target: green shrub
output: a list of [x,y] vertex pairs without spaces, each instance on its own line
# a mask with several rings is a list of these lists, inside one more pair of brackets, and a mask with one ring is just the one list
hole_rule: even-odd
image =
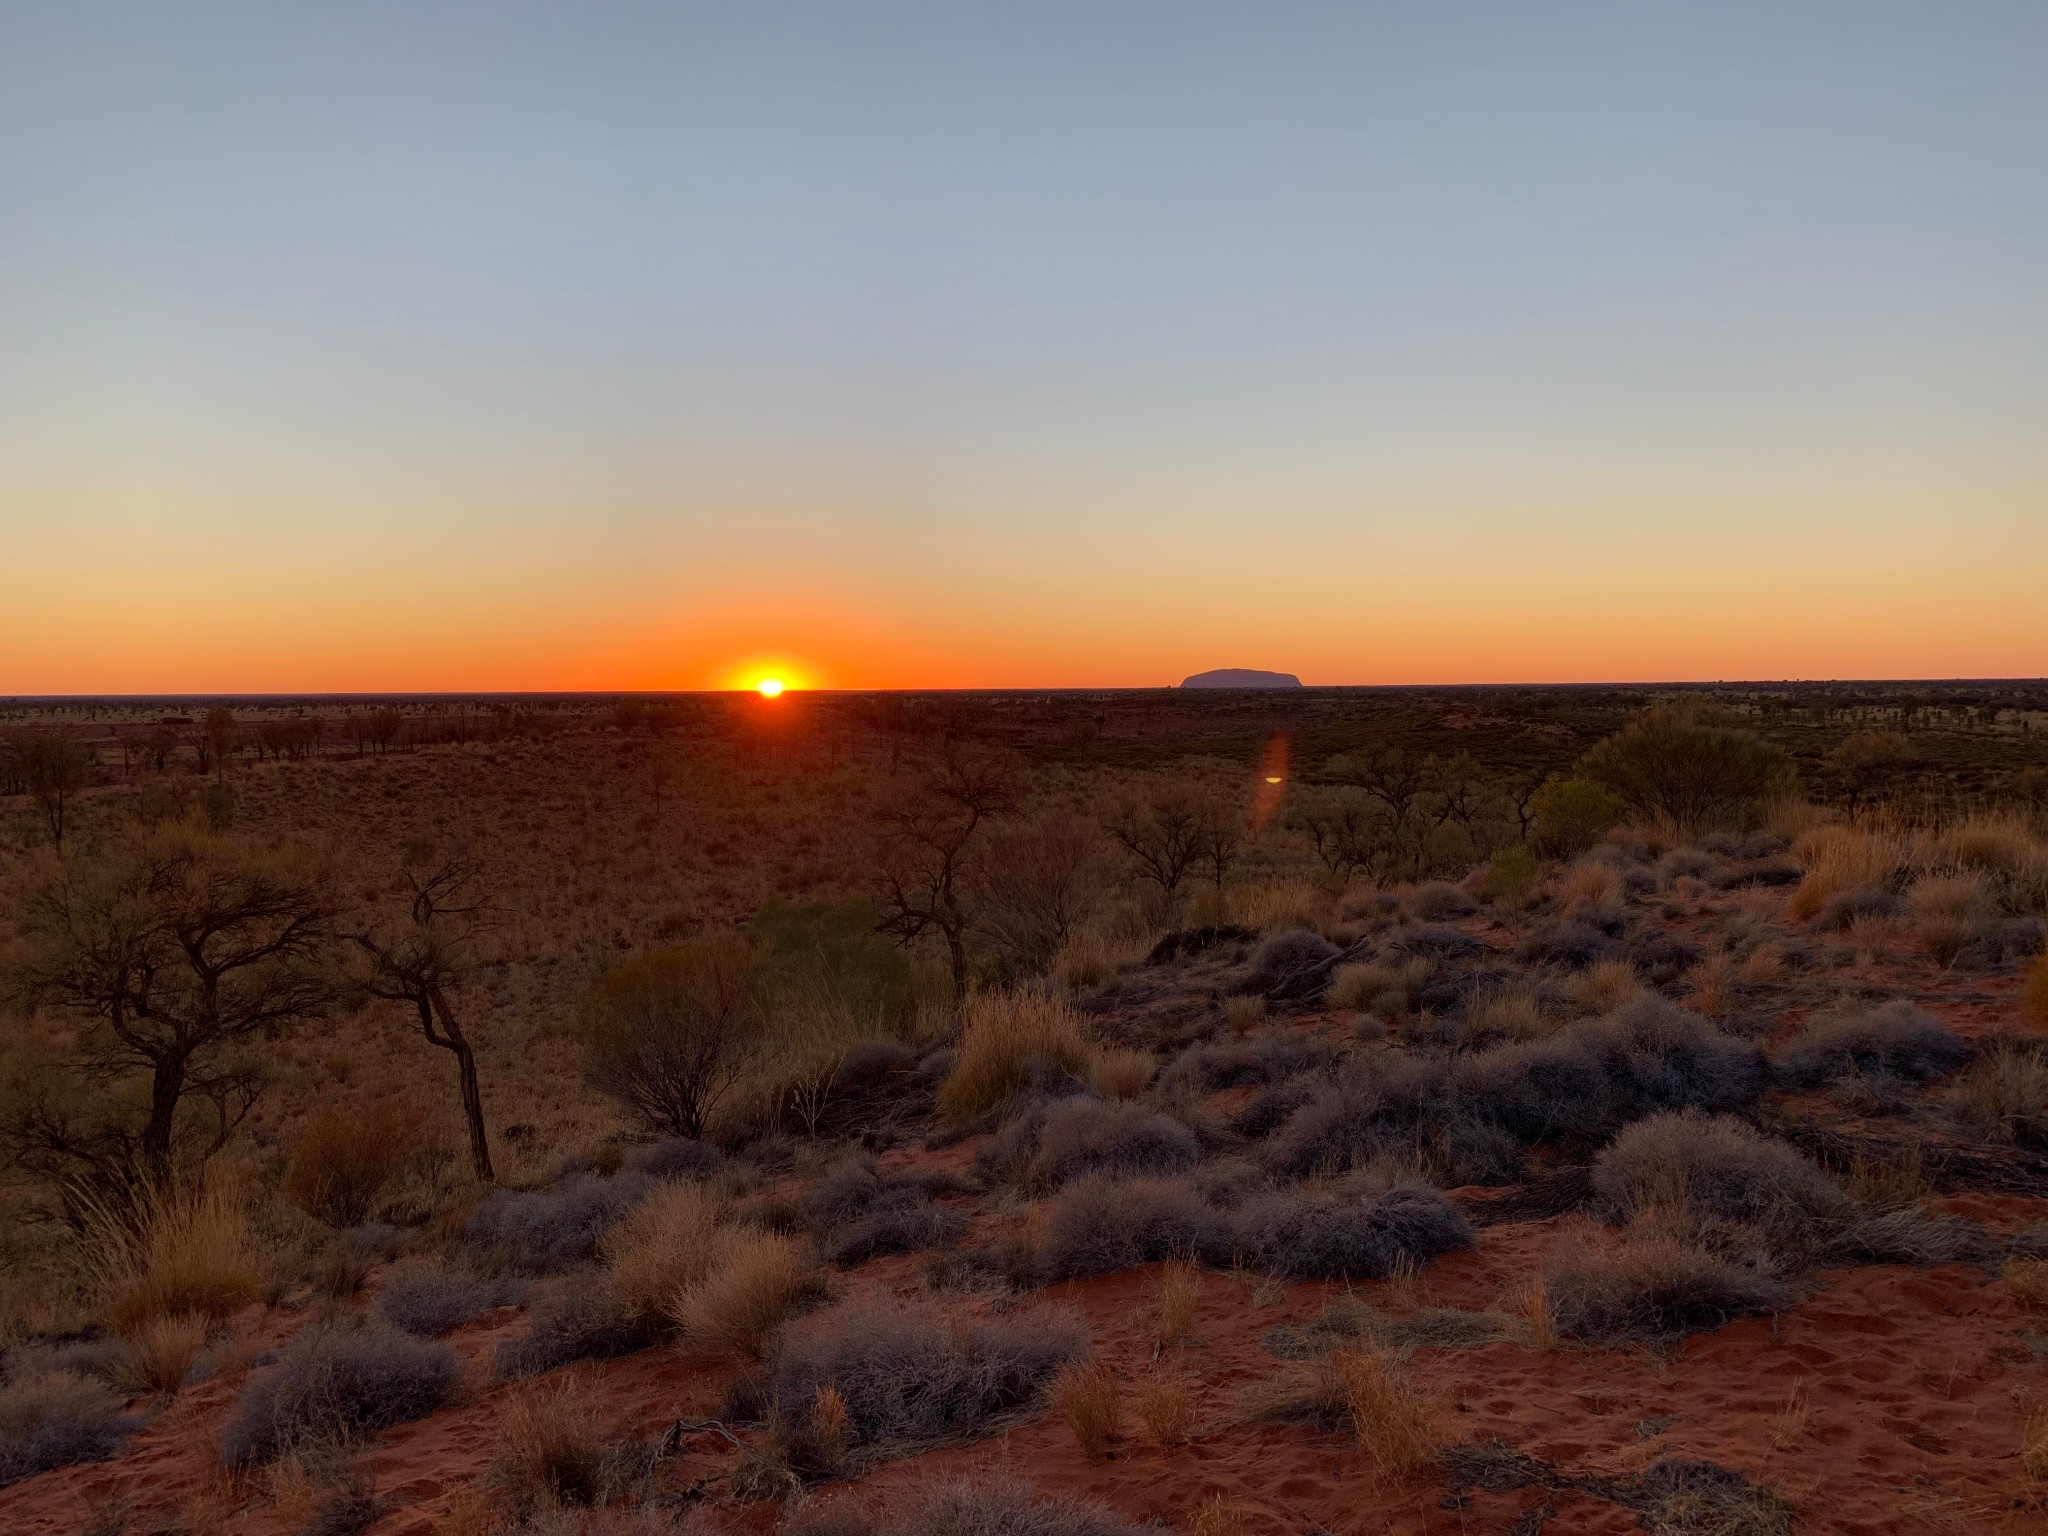
[[1685,836],[1752,823],[1766,801],[1789,792],[1797,783],[1790,757],[1718,709],[1695,701],[1656,705],[1592,748],[1579,763],[1579,776],[1612,790],[1631,811],[1666,823]]
[[1488,898],[1498,903],[1514,904],[1525,898],[1535,885],[1540,873],[1539,860],[1527,845],[1516,843],[1497,848],[1491,856],[1483,880],[1483,889]]
[[1532,842],[1536,851],[1551,857],[1567,857],[1583,851],[1623,819],[1628,809],[1620,797],[1602,785],[1583,778],[1552,778],[1537,791],[1530,805],[1534,818]]

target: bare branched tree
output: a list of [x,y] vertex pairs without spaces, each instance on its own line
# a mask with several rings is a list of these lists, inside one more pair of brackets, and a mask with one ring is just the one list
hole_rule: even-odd
[[875,897],[882,916],[880,930],[907,945],[928,934],[937,934],[946,945],[956,999],[965,995],[968,966],[968,938],[972,920],[969,883],[982,838],[996,820],[1015,806],[1018,793],[1015,769],[1005,757],[950,737],[925,766],[916,784],[884,811]]
[[43,814],[52,842],[62,847],[71,799],[92,782],[93,754],[85,744],[60,731],[24,736],[17,745],[25,787]]
[[62,865],[28,895],[24,905],[22,973],[32,997],[66,1011],[83,1025],[79,1063],[89,1079],[107,1090],[139,1075],[148,1082],[139,1124],[102,1121],[89,1136],[70,1137],[75,1121],[49,1107],[31,1113],[27,1133],[58,1159],[70,1156],[108,1176],[161,1182],[219,1152],[256,1098],[262,1075],[246,1054],[258,1042],[325,1015],[337,992],[329,958],[335,912],[326,868],[305,852],[261,849],[180,823],[162,828],[116,856]]
[[1072,818],[1048,817],[1025,824],[1000,827],[990,835],[985,855],[976,861],[970,881],[975,929],[1013,975],[1041,975],[1091,911],[1100,893],[1101,835],[1095,825]]
[[1168,785],[1142,798],[1127,799],[1115,809],[1108,824],[1109,833],[1133,859],[1140,877],[1158,886],[1163,902],[1171,905],[1190,872],[1203,857],[1204,809],[1198,798],[1179,786]]
[[469,861],[451,858],[423,877],[406,872],[412,896],[406,921],[359,931],[349,936],[365,960],[358,980],[369,995],[403,1003],[414,1009],[426,1042],[454,1054],[475,1177],[482,1183],[495,1182],[474,1051],[450,1003],[450,994],[460,989],[474,962],[474,943],[485,912],[479,867]]

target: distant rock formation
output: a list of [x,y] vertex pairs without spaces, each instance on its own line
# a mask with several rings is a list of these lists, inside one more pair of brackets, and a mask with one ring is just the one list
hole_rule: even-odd
[[1186,678],[1180,686],[1185,689],[1264,689],[1299,688],[1303,686],[1296,674],[1241,668],[1221,668],[1195,674]]

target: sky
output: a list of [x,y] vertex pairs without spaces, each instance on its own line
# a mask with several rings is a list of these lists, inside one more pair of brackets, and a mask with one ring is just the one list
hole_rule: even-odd
[[1157,687],[1211,666],[1288,669],[1312,684],[2048,675],[2048,8],[2036,3],[1357,3],[458,0],[323,4],[0,0],[0,694],[700,688],[778,672],[803,685],[853,687]]

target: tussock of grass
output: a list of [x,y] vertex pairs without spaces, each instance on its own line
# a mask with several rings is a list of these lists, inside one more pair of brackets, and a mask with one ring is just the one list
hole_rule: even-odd
[[1100,1049],[1088,1039],[1077,1016],[1065,1001],[1040,992],[979,993],[968,999],[958,1058],[937,1092],[940,1111],[957,1120],[969,1119],[1024,1091],[1048,1075],[1088,1083],[1100,1061]]
[[804,1245],[789,1236],[744,1228],[728,1228],[715,1235],[710,1262],[702,1275],[678,1289],[667,1302],[667,1315],[676,1328],[679,1344],[694,1352],[735,1352],[759,1357],[779,1326],[818,1293],[818,1285]]
[[126,1209],[100,1203],[89,1208],[85,1242],[108,1297],[108,1320],[116,1331],[132,1338],[153,1324],[175,1318],[223,1319],[260,1297],[264,1265],[238,1190],[224,1184],[201,1189],[179,1186],[141,1189]]

